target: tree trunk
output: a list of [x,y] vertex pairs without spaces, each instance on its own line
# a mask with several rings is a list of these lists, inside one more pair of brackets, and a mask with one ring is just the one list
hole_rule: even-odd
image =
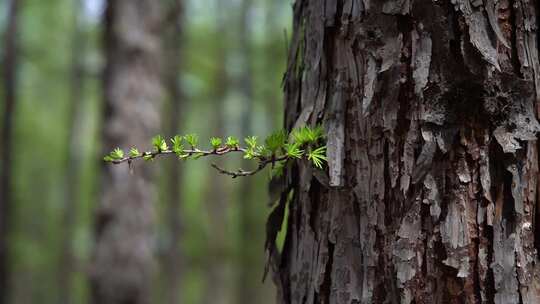
[[9,222],[12,202],[11,191],[11,177],[12,147],[13,119],[17,97],[17,74],[18,52],[17,48],[18,32],[18,20],[20,1],[16,0],[11,0],[8,4],[8,10],[6,31],[4,37],[4,48],[2,62],[3,71],[4,111],[4,116],[2,120],[2,133],[0,139],[0,163],[1,167],[0,180],[0,304],[7,303],[9,298],[9,267],[8,244]]
[[[165,220],[167,227],[168,239],[167,248],[163,262],[163,267],[165,291],[165,303],[174,304],[180,303],[180,287],[182,275],[182,264],[183,258],[180,243],[182,238],[183,230],[181,218],[180,214],[181,210],[182,192],[182,176],[180,172],[180,162],[175,158],[167,159],[167,192]],[[182,53],[181,49],[183,36],[183,13],[184,7],[183,0],[174,0],[168,7],[167,29],[163,38],[164,40],[167,62],[165,73],[169,104],[167,132],[171,138],[178,133],[181,127],[179,122],[183,120],[182,115],[183,96],[180,83]]]
[[71,53],[70,94],[68,133],[67,141],[68,149],[66,160],[66,173],[64,177],[64,186],[65,190],[64,205],[62,217],[62,241],[58,263],[58,281],[59,303],[69,304],[73,302],[73,275],[76,270],[76,263],[73,248],[73,242],[76,228],[78,204],[78,192],[80,164],[81,160],[80,157],[82,152],[80,148],[81,127],[80,122],[82,118],[81,108],[83,104],[84,94],[83,95],[84,83],[84,65],[85,47],[86,41],[82,29],[79,11],[83,8],[82,0],[74,0],[73,31],[72,40]]
[[[301,161],[287,171],[287,181],[279,203],[268,221],[268,250],[281,303],[540,303],[538,247],[540,243],[540,218],[537,210],[538,168],[537,120],[540,98],[540,70],[538,58],[538,2],[525,0],[477,1],[462,0],[424,1],[413,0],[353,1],[297,0],[294,6],[294,28],[285,83],[286,128],[323,122],[327,133],[328,176],[316,170]],[[275,233],[288,207],[287,237],[283,248],[279,254],[275,245]]]
[[[105,28],[106,68],[104,73],[105,117],[103,128],[105,151],[109,151],[117,146],[127,150],[132,146],[144,149],[149,147],[150,138],[157,133],[160,123],[160,107],[162,92],[161,74],[158,60],[162,58],[161,47],[161,10],[160,1],[150,0],[133,1],[129,0],[113,0],[108,2],[105,16]],[[151,166],[140,164],[133,164],[134,173],[130,175],[128,168],[121,166],[104,165],[101,203],[96,212],[95,231],[96,241],[91,272],[92,294],[93,302],[101,304],[118,303],[149,303],[154,263],[153,251],[154,199],[155,190],[151,182],[152,178]]]

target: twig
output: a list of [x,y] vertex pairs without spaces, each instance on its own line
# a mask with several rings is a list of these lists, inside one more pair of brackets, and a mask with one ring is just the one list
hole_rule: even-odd
[[[264,169],[269,164],[273,164],[276,162],[283,161],[289,159],[286,155],[268,158],[260,154],[255,154],[254,158],[258,161],[258,165],[256,169],[250,171],[246,171],[242,169],[238,169],[237,171],[230,171],[222,168],[213,163],[211,166],[221,173],[235,178],[241,176],[249,176],[254,175]],[[238,152],[245,153],[247,149],[239,147],[224,147],[214,150],[200,150],[195,148],[182,151],[182,158],[187,158],[194,155],[197,155],[201,157],[212,156],[219,156],[231,153]],[[142,153],[136,156],[129,156],[118,159],[112,160],[111,163],[116,164],[120,164],[126,162],[131,166],[132,161],[147,157],[154,158],[161,155],[177,155],[173,150],[162,150],[160,151],[150,151]]]
[[[176,135],[170,139],[173,148],[168,147],[166,140],[160,135],[155,136],[152,140],[153,151],[140,153],[136,148],[131,148],[128,154],[124,154],[123,150],[116,148],[103,158],[107,163],[120,164],[126,162],[131,166],[132,162],[139,159],[151,160],[162,155],[175,155],[181,159],[195,159],[208,156],[218,156],[238,152],[244,154],[244,158],[258,162],[256,169],[249,171],[241,169],[234,171],[226,170],[214,164],[211,166],[221,173],[235,178],[241,176],[251,176],[261,171],[269,165],[273,168],[277,162],[285,162],[291,159],[307,159],[317,168],[322,169],[326,160],[326,147],[324,143],[324,129],[320,125],[313,128],[306,126],[292,130],[289,136],[282,130],[273,133],[266,138],[263,145],[257,145],[257,136],[251,136],[244,138],[247,147],[241,147],[238,139],[232,136],[228,136],[224,145],[221,138],[213,137],[209,140],[213,149],[205,150],[197,148],[198,137],[195,133],[182,136]],[[184,149],[183,142],[187,143],[190,149]]]
[[246,171],[242,169],[240,169],[236,171],[230,171],[222,168],[213,163],[210,165],[214,168],[219,172],[223,174],[228,175],[234,178],[241,176],[249,176],[254,175],[264,169],[268,164],[272,164],[272,165],[276,162],[286,160],[289,158],[286,156],[281,156],[283,157],[260,160],[257,168],[251,171]]
[[[225,147],[215,150],[205,150],[193,149],[183,150],[182,152],[185,157],[193,156],[198,154],[202,157],[214,155],[220,156],[226,154],[233,152],[240,152],[244,153],[247,149],[236,147],[238,148],[231,148]],[[120,159],[110,160],[114,164],[119,164],[150,156],[152,159],[160,155],[175,154],[175,152],[171,150],[162,150],[160,151],[154,151],[144,152],[136,156],[127,156]],[[258,158],[263,156],[256,155],[257,159]]]

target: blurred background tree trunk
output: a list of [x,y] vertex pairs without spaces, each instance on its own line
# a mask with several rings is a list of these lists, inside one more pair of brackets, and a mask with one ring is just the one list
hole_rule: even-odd
[[297,0],[294,6],[294,28],[285,83],[286,129],[307,124],[324,123],[327,133],[328,176],[316,173],[310,164],[300,162],[287,173],[288,182],[271,219],[281,218],[288,207],[286,241],[279,257],[274,246],[273,229],[279,229],[282,221],[275,221],[269,231],[275,278],[279,291],[279,303],[506,303],[539,303],[540,297],[538,248],[540,249],[538,201],[538,110],[540,106],[540,69],[538,53],[538,1],[351,1]]
[[[164,277],[165,303],[174,304],[181,303],[181,293],[182,273],[184,269],[184,256],[182,250],[181,243],[183,232],[183,226],[181,214],[183,179],[181,172],[181,161],[173,157],[165,160],[166,182],[166,204],[164,213],[166,229],[166,251],[162,261]],[[170,138],[180,133],[182,128],[184,100],[181,83],[181,74],[183,58],[182,49],[184,34],[184,0],[173,0],[168,3],[165,17],[166,27],[163,38],[166,63],[164,67],[165,80],[167,88],[168,110],[164,115],[167,119],[166,132]]]
[[12,142],[15,108],[17,101],[17,78],[18,56],[18,21],[20,1],[16,0],[10,0],[8,4],[7,15],[7,24],[4,36],[2,65],[4,100],[3,99],[4,109],[2,123],[2,131],[0,141],[0,160],[1,164],[0,185],[0,304],[8,303],[10,286],[9,282],[10,274],[10,263],[8,245],[8,241],[10,221],[10,213],[12,208],[11,181],[12,174],[11,170],[12,164]]
[[[160,1],[148,0],[137,1],[127,0],[113,0],[107,2],[105,17],[105,40],[106,66],[104,74],[105,114],[103,130],[104,151],[109,151],[117,146],[127,150],[132,146],[149,149],[149,140],[159,130],[162,92],[160,61],[163,57],[161,42],[163,21]],[[91,272],[93,302],[97,304],[128,303],[150,303],[150,293],[154,267],[153,247],[154,243],[154,202],[156,190],[152,182],[154,178],[149,164],[132,164],[136,174],[130,175],[128,168],[124,166],[103,166],[102,196],[100,204],[96,211],[95,226],[96,241]]]
[[80,200],[78,200],[80,181],[79,177],[82,152],[81,145],[81,132],[82,128],[81,124],[83,119],[82,111],[84,98],[84,79],[85,75],[84,62],[86,43],[86,38],[82,28],[82,20],[83,0],[74,0],[73,21],[73,28],[71,52],[71,71],[68,82],[70,83],[70,99],[68,113],[68,120],[67,137],[68,149],[66,159],[66,172],[64,176],[65,192],[62,219],[62,241],[58,264],[58,281],[59,303],[63,303],[68,304],[73,303],[73,283],[74,279],[73,275],[77,269],[73,248],[73,243],[75,235],[77,219],[78,207]]

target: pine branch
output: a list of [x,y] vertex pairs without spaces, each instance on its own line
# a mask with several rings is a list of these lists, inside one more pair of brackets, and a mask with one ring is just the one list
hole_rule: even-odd
[[[170,147],[162,136],[158,135],[152,139],[153,151],[141,152],[133,147],[126,156],[121,148],[117,148],[104,157],[105,161],[113,164],[130,163],[139,159],[152,160],[159,156],[174,155],[181,159],[196,159],[209,156],[221,156],[231,153],[242,153],[245,159],[252,159],[258,163],[254,170],[248,171],[241,169],[234,171],[223,169],[215,164],[211,164],[218,172],[235,178],[241,176],[251,176],[261,171],[271,163],[273,169],[275,164],[279,165],[275,169],[283,168],[288,160],[306,158],[316,167],[322,169],[326,161],[326,147],[324,143],[323,129],[319,126],[315,128],[305,127],[293,130],[289,136],[283,131],[275,132],[266,138],[263,145],[257,145],[257,137],[253,136],[245,138],[246,147],[241,147],[238,139],[229,135],[224,142],[221,138],[212,137],[209,142],[212,148],[208,150],[198,149],[198,135],[192,134],[181,136],[177,135],[170,139],[172,146]],[[184,149],[184,144],[188,145],[190,149]]]
[[[182,158],[188,158],[192,156],[197,155],[200,157],[204,157],[213,155],[217,156],[221,156],[230,153],[234,152],[238,152],[245,153],[246,149],[244,148],[221,148],[217,150],[205,150],[193,149],[183,150],[183,153],[185,153],[185,157]],[[150,151],[144,152],[136,156],[127,156],[119,159],[115,159],[108,161],[114,164],[119,164],[133,161],[138,159],[145,158],[153,159],[161,155],[175,155],[176,153],[169,149],[161,151]]]

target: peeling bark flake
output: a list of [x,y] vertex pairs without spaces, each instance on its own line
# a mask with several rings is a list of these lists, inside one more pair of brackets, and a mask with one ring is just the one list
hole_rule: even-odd
[[413,42],[412,49],[412,54],[413,59],[412,63],[413,73],[413,78],[415,82],[415,94],[420,97],[422,97],[422,90],[426,87],[428,80],[429,76],[429,72],[431,61],[432,41],[428,33],[423,31],[423,26],[420,22],[419,27],[419,32],[415,30],[412,31],[412,38]]

